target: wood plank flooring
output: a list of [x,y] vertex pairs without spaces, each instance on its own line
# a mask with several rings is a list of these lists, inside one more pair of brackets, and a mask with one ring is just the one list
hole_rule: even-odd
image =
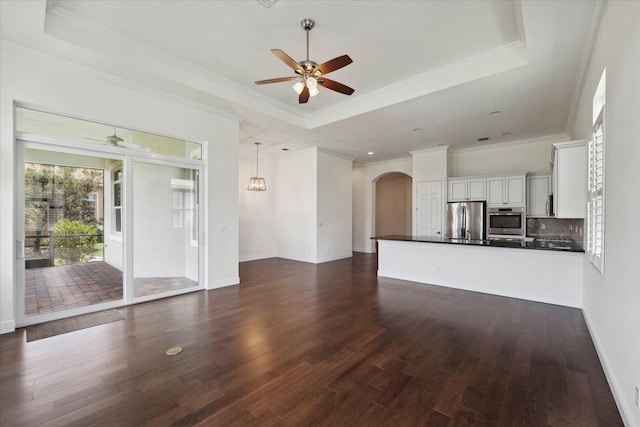
[[[316,265],[280,259],[260,260],[241,264],[241,285],[185,295],[125,308],[127,319],[26,344],[23,330],[0,336],[0,424],[4,426],[174,425],[231,426],[309,425],[338,426],[619,426],[623,425],[604,376],[580,310],[376,277],[375,260],[371,255],[355,254],[354,258]],[[178,345],[185,349],[177,356],[165,356],[166,349]]]

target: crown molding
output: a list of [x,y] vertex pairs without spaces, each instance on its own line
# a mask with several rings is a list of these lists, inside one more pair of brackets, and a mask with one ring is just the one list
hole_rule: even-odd
[[166,92],[153,87],[119,77],[73,61],[68,60],[4,40],[0,40],[0,47],[3,49],[13,50],[17,52],[23,53],[74,68],[84,73],[89,73],[95,78],[102,81],[131,89],[145,94],[154,96],[180,104],[188,107],[224,118],[239,122],[245,119],[240,115],[183,97]]
[[344,159],[349,161],[352,162],[356,159],[355,158],[332,150],[320,147],[317,147],[317,152],[321,153]]
[[516,140],[499,143],[489,144],[479,146],[458,148],[452,147],[453,152],[481,151],[489,149],[502,148],[527,144],[531,144],[544,142],[553,143],[569,141],[570,139],[566,133],[559,133],[561,134],[556,134],[526,139]]
[[[528,64],[524,40],[519,40],[450,64],[394,84],[351,98],[317,112],[306,113],[275,99],[141,42],[80,17],[55,5],[46,12],[44,31],[47,35],[71,44],[94,55],[99,55],[106,59],[110,68],[99,71],[150,87],[155,86],[157,91],[171,93],[176,96],[185,98],[194,91],[257,111],[268,111],[269,115],[305,129],[312,129],[472,81],[503,72]],[[514,16],[519,35],[523,38],[522,15],[519,1],[514,1]],[[131,64],[140,64],[137,68],[133,65],[124,69],[112,59],[116,57]]]
[[354,168],[364,168],[376,166],[382,166],[394,163],[403,162],[407,162],[412,163],[413,160],[412,157],[401,157],[399,158],[391,159],[365,163],[361,162],[354,162]]
[[526,37],[524,25],[524,21],[523,17],[521,0],[512,0],[511,2],[513,13],[514,23],[515,23],[519,41],[526,46]]
[[[304,128],[308,127],[306,115],[286,104],[228,79],[222,77],[203,68],[169,54],[156,48],[87,20],[55,6],[46,12],[44,33],[57,39],[108,58],[123,57],[131,60],[129,64],[144,64],[143,69],[138,69],[138,75],[146,76],[145,85],[149,86],[149,69],[153,69],[156,77],[166,81],[174,81],[178,84],[200,91],[232,103],[239,104],[258,111],[269,111],[271,115],[290,123]],[[100,72],[133,82],[133,78],[123,78],[118,73],[120,64],[111,64],[114,66],[108,71],[100,70]],[[83,45],[78,45],[72,40],[82,40]],[[155,89],[159,91],[169,93],[168,89]]]
[[571,101],[565,129],[568,134],[570,134],[572,125],[573,125],[582,93],[586,80],[587,71],[590,64],[602,20],[606,7],[606,1],[595,1],[591,3],[591,10],[589,22],[589,36],[585,38],[580,52],[577,69],[571,95]]
[[345,101],[316,113],[309,113],[309,125],[311,129],[409,100],[423,96],[452,87],[517,68],[528,64],[525,45],[521,41],[516,41],[480,54],[458,61],[405,80],[367,93]]
[[435,152],[445,151],[445,152],[451,149],[451,146],[447,145],[444,145],[440,146],[432,147],[420,150],[410,151],[410,154],[413,156],[432,153]]

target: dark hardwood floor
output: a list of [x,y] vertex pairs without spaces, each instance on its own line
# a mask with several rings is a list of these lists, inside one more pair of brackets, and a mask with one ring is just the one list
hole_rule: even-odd
[[[63,425],[77,426],[249,425],[406,426],[618,426],[622,424],[580,310],[376,277],[373,256],[355,253],[354,258],[317,265],[279,259],[241,263],[241,285],[189,294],[126,308],[126,319],[26,344],[23,330],[0,336],[0,425],[5,426]],[[166,349],[181,345],[185,350],[177,356],[165,356]]]

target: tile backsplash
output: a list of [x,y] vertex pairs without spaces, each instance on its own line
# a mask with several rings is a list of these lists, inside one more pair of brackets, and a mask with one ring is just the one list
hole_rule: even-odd
[[527,218],[527,236],[534,237],[540,237],[563,236],[568,237],[580,246],[584,245],[584,219],[568,219],[546,218]]

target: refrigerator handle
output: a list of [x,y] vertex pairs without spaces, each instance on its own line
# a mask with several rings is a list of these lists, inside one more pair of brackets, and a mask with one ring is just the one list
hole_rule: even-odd
[[466,207],[467,206],[463,206],[462,209],[462,217],[463,215],[462,222],[462,238],[466,240],[467,228]]

